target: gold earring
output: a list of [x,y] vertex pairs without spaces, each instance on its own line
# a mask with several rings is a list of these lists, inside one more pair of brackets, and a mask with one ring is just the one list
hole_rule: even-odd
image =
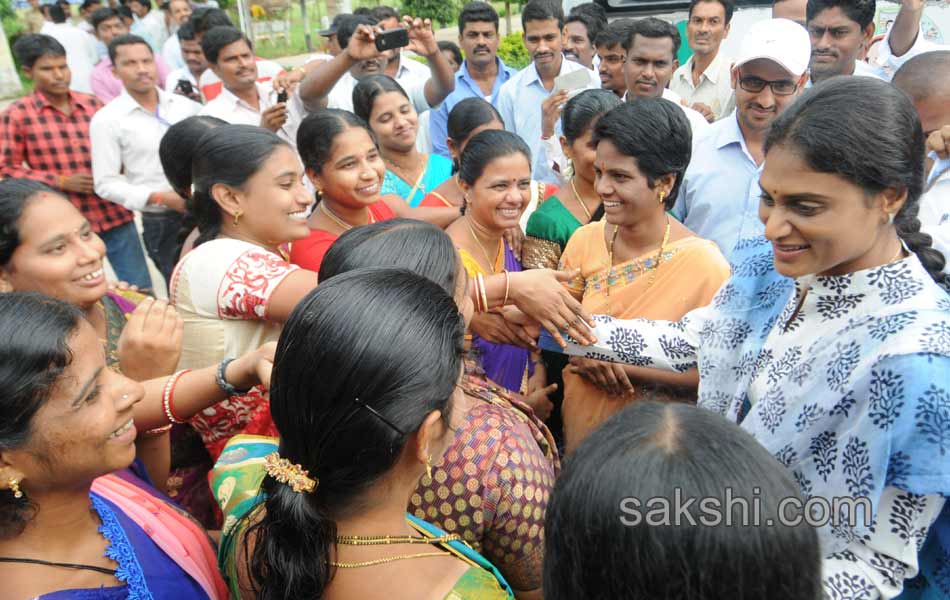
[[15,478],[11,478],[9,481],[10,490],[13,492],[14,497],[18,499],[23,497],[23,494],[19,486],[19,481]]
[[661,204],[664,202],[666,195],[666,193],[662,191],[659,194],[659,204]]
[[431,455],[427,456],[426,463],[426,472],[428,477],[431,482],[432,478],[432,472]]
[[243,214],[243,210],[238,209],[233,216],[233,224],[234,226],[238,226],[239,222],[239,220]]

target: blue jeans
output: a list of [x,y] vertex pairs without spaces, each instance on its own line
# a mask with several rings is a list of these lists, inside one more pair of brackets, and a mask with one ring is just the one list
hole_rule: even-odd
[[143,240],[148,254],[168,283],[178,259],[178,240],[182,225],[182,214],[172,211],[158,213],[142,213],[143,231]]
[[134,221],[130,222],[98,234],[106,246],[107,257],[118,279],[139,287],[141,289],[150,289],[152,284],[141,242]]

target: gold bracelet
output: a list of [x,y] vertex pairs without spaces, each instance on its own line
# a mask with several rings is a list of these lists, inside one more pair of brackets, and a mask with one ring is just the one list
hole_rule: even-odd
[[504,270],[505,280],[506,282],[504,299],[502,305],[502,306],[506,306],[508,303],[510,278],[508,270]]
[[172,425],[170,422],[169,424],[144,431],[140,434],[144,437],[156,437],[168,433],[172,429]]

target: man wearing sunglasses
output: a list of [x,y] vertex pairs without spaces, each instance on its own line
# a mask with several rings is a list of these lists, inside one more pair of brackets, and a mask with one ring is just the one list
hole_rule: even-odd
[[729,260],[735,248],[761,236],[765,230],[758,217],[760,191],[758,181],[764,159],[764,142],[769,127],[779,114],[792,103],[806,86],[811,49],[809,34],[798,24],[786,18],[756,22],[743,39],[738,56],[731,70],[731,80],[735,95],[736,110],[712,125],[708,132],[694,142],[693,155],[672,213],[699,237],[715,241],[725,256]]

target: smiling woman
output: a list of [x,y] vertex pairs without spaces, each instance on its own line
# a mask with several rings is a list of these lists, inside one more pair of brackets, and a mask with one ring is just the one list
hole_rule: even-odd
[[0,384],[5,391],[0,400],[0,559],[5,596],[21,598],[145,598],[156,592],[182,598],[226,598],[227,592],[216,566],[212,545],[202,529],[172,506],[128,466],[134,461],[136,429],[131,418],[144,395],[142,386],[108,368],[96,332],[77,307],[36,294],[12,293],[0,295]]
[[[598,319],[596,347],[568,349],[571,353],[672,371],[699,367],[699,405],[723,414],[753,435],[789,469],[806,497],[868,499],[872,512],[852,519],[833,519],[821,526],[825,594],[831,598],[852,598],[854,589],[867,597],[896,597],[906,588],[929,589],[934,597],[948,597],[950,587],[933,571],[948,553],[950,461],[933,459],[950,451],[944,424],[950,411],[950,302],[942,288],[944,257],[930,247],[930,236],[921,233],[916,211],[923,184],[924,136],[910,98],[889,84],[867,77],[842,77],[823,82],[804,94],[774,121],[767,139],[760,212],[766,235],[737,249],[734,272],[707,308],[692,311],[678,321]],[[868,121],[886,124],[878,128],[866,128]]]

